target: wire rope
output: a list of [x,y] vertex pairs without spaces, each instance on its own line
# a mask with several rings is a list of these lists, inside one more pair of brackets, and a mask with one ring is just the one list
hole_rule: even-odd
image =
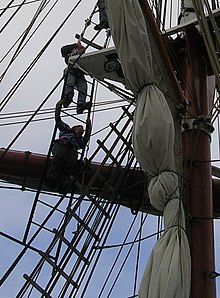
[[0,13],[0,17],[6,12],[9,7],[10,9],[11,4],[16,0],[10,0],[12,1],[8,3],[6,7],[0,9],[0,11],[3,11]]
[[37,192],[34,199],[30,213],[28,222],[24,233],[23,242],[26,243],[29,232],[34,215],[36,207],[37,207],[38,200],[40,196],[41,190],[43,183],[44,178],[49,164],[49,158],[52,150],[53,142],[55,138],[57,129],[57,125],[55,124],[53,133],[51,139],[48,152],[42,175],[41,175],[39,183]]
[[[57,29],[52,35],[47,42],[40,51],[20,77],[11,89],[3,99],[0,104],[2,106],[0,109],[1,112],[2,110],[8,102],[12,96],[16,91],[21,84],[37,62],[46,50],[47,48],[54,39],[73,13],[79,5],[83,0],[79,0],[75,5],[73,8]],[[60,84],[63,78],[63,76],[57,85],[57,88],[59,84]]]
[[[30,40],[31,38],[46,18],[55,6],[58,1],[58,0],[55,3],[49,11],[45,17],[30,37],[25,44],[25,40],[30,32],[35,22],[43,10],[50,1],[46,0],[41,0],[41,2],[31,21],[28,26],[21,35],[19,39],[17,41],[21,38],[20,42],[17,47],[14,54],[13,55],[6,68],[3,72],[0,77],[0,82],[1,82],[10,67],[19,55]],[[7,55],[7,53],[6,53],[1,61],[5,60],[4,59]]]
[[[26,45],[34,35],[46,19],[52,10],[58,2],[60,0],[56,0],[55,2],[47,13],[35,29],[23,45],[20,49],[20,50],[17,54],[16,58],[24,48]],[[25,30],[17,39],[14,43],[5,54],[0,61],[1,64],[10,53],[19,41],[22,38],[25,33]],[[0,77],[1,81],[2,79],[3,73]],[[47,2],[49,3],[50,0]],[[6,72],[6,71],[7,70],[3,71]],[[40,1],[42,0],[37,0]]]
[[[42,0],[30,0],[25,3],[23,4],[18,4],[12,5],[8,4],[6,7],[2,8],[0,8],[0,11],[3,11],[3,13],[10,9],[17,7],[19,7],[21,5],[23,6],[37,2],[39,2]],[[12,0],[11,3],[12,3],[16,0]],[[3,15],[1,14],[0,14],[1,17]]]
[[[34,112],[35,111],[28,111],[26,112],[21,112],[5,114],[0,115],[0,121],[2,121],[6,122],[7,123],[2,123],[0,122],[0,127],[22,124],[26,123],[26,120],[17,120],[20,118],[30,117]],[[93,112],[94,113],[104,112],[110,110],[119,109],[123,106],[127,107],[127,103],[126,102],[125,104],[123,99],[121,100],[115,100],[103,102],[100,102],[93,104],[94,109]],[[54,119],[54,115],[52,116],[47,116],[50,114],[54,114],[54,109],[47,109],[43,110],[42,108],[42,110],[38,112],[37,117],[42,116],[44,115],[48,117],[43,118],[33,119],[30,121],[31,123],[36,122],[49,120]],[[68,116],[75,118],[74,115],[77,115],[76,111],[73,115],[68,113],[71,112],[76,109],[74,108],[71,108],[61,111]],[[80,120],[77,116],[77,120],[79,120],[80,122]],[[11,122],[7,122],[5,121],[10,121]],[[124,103],[124,105],[121,104]],[[104,106],[104,108],[101,107]]]
[[[120,249],[117,254],[115,258],[114,262],[113,262],[108,274],[98,295],[97,298],[100,298],[109,280],[119,258],[122,252],[122,250],[124,246],[124,244],[127,240],[137,219],[137,217],[139,216],[135,215],[132,222],[131,223],[129,228],[124,238],[124,240],[121,246],[120,245]],[[147,215],[146,215],[144,220],[146,220]],[[103,250],[103,247],[102,248]]]
[[16,10],[4,25],[0,30],[0,34],[1,34],[11,21],[16,15],[25,3],[27,0],[23,0],[23,1],[18,7]]
[[[141,246],[141,242],[139,242],[137,246],[137,251],[136,262],[135,275],[133,289],[133,296],[135,296],[137,290],[138,276],[140,261]],[[140,219],[139,240],[140,240],[142,236],[144,220],[144,215],[142,211]]]
[[[116,276],[108,293],[107,298],[109,298],[111,293],[112,293],[112,292],[121,273],[123,268],[124,268],[126,262],[132,250],[135,243],[136,239],[140,233],[140,229],[139,229],[136,234],[134,238],[134,240],[129,249],[119,270]],[[146,216],[145,214],[145,220],[146,218],[147,214]]]

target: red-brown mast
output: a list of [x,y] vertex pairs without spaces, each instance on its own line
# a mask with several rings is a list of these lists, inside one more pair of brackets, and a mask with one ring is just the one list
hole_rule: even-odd
[[183,132],[183,151],[185,170],[184,172],[187,191],[187,203],[189,219],[188,224],[188,234],[191,251],[192,265],[191,298],[205,297],[216,298],[215,284],[215,280],[210,278],[210,273],[214,271],[214,253],[213,220],[212,184],[211,169],[211,163],[206,161],[211,161],[210,146],[212,127],[206,118],[212,104],[215,84],[214,76],[210,75],[210,70],[203,42],[196,28],[186,29],[186,56],[182,65],[183,75],[182,85],[186,98],[190,98],[188,114],[192,115],[191,123],[188,122],[189,128]]

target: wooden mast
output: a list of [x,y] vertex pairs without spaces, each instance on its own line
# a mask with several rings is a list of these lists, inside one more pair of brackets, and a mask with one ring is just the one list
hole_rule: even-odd
[[212,105],[214,95],[215,81],[214,77],[211,73],[203,42],[196,28],[193,27],[186,29],[186,54],[182,61],[182,68],[183,74],[182,87],[186,97],[190,99],[188,111],[192,118],[188,122],[183,133],[183,153],[185,169],[184,173],[187,196],[187,205],[189,218],[188,223],[188,236],[191,250],[192,268],[191,291],[191,298],[203,297],[216,298],[215,284],[215,280],[210,278],[210,273],[214,271],[214,248],[213,225],[213,209],[212,192],[211,161],[210,147],[212,127],[206,117]]

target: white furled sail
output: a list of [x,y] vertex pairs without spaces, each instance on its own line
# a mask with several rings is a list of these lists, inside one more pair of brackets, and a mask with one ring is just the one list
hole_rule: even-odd
[[106,0],[106,6],[109,24],[118,55],[122,64],[123,71],[129,87],[137,96],[136,108],[134,117],[133,136],[133,141],[134,153],[143,169],[152,177],[148,190],[151,203],[154,207],[163,212],[165,231],[154,247],[152,251],[143,275],[139,290],[139,298],[187,298],[190,294],[191,266],[190,254],[188,242],[185,231],[185,216],[182,202],[180,198],[178,177],[176,173],[174,152],[173,151],[175,136],[173,118],[166,100],[163,93],[154,81],[154,75],[152,65],[152,60],[151,47],[148,33],[150,29],[148,27],[138,0]]

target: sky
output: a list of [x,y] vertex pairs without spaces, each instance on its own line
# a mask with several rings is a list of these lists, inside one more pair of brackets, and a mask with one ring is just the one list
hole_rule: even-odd
[[[83,0],[49,45],[32,70],[5,105],[2,99],[7,99],[8,92],[54,33],[78,1],[65,1],[58,1],[54,8],[8,69],[1,83],[0,92],[0,110],[2,115],[0,128],[1,142],[1,147],[6,147],[13,142],[11,149],[47,154],[54,126],[53,112],[55,104],[60,98],[62,90],[62,82],[49,97],[48,96],[51,92],[62,77],[65,64],[60,54],[60,49],[63,45],[76,42],[75,34],[83,31],[86,20],[94,8],[96,1]],[[22,239],[34,198],[35,194],[30,192],[0,188],[0,230],[18,239]],[[5,28],[3,27],[17,7],[13,8],[3,14],[0,19],[0,26],[1,30],[0,39],[1,48],[0,53],[0,75],[5,71],[19,43],[19,41],[9,54],[2,60],[10,48],[28,27],[41,1],[36,2],[26,1],[31,3],[24,5],[18,13]],[[91,138],[88,155],[96,148],[96,139],[102,139],[107,132],[106,128],[98,134],[97,132],[116,120],[121,113],[120,104],[112,110],[110,105],[103,105],[103,111],[101,111],[102,103],[119,98],[102,86],[98,84],[96,98],[100,105],[92,115],[93,129],[93,137]],[[27,252],[15,270],[0,289],[0,297],[6,298],[13,298],[23,283],[23,273],[30,273],[37,259],[32,252]],[[134,279],[135,262],[137,251],[137,246],[132,253],[113,292],[110,297],[124,298],[132,295],[132,283],[128,285],[127,279],[129,275],[129,281]],[[104,253],[97,271],[86,298],[96,297],[99,285],[102,284],[107,271],[111,266],[118,250],[114,249],[107,249]],[[107,244],[114,244],[121,243],[134,217],[128,208],[121,208]],[[22,248],[18,245],[2,237],[0,237],[0,277],[4,273]],[[15,124],[16,121],[27,121],[30,116],[26,116],[27,111],[35,111],[47,97],[49,98],[41,110],[48,109],[46,116],[37,116],[36,119],[44,118],[44,120],[31,122],[15,141],[15,137],[20,132],[24,124]],[[141,262],[138,282],[143,271],[150,251],[155,241],[155,236],[153,240],[145,240],[141,250]],[[143,230],[144,236],[157,232],[157,217],[149,216]],[[27,40],[55,2],[51,0],[48,5],[42,12],[25,40]],[[94,23],[87,28],[85,35],[86,39],[91,39],[97,33],[92,29],[98,21],[98,14],[96,13],[93,19]],[[46,233],[42,233],[37,240],[36,246],[45,247],[50,240]],[[35,215],[37,220],[42,221],[48,210],[39,206]],[[103,46],[106,36],[104,30],[93,42]],[[71,125],[78,121],[84,123],[87,115],[81,115],[78,120],[67,117],[66,121]],[[5,116],[15,112],[26,112],[24,116],[6,119]],[[141,219],[140,214],[129,239],[131,241]],[[54,195],[42,197],[47,202],[54,202]],[[213,158],[219,158],[219,150],[214,145]],[[1,0],[0,9],[6,7],[10,0]],[[220,271],[220,261],[217,254],[216,259],[216,271]],[[219,236],[216,232],[216,248],[219,247]],[[58,224],[59,219],[55,218],[51,226]],[[16,0],[13,5],[21,3],[22,1]],[[91,82],[91,78],[87,76],[87,80]],[[95,49],[88,49],[89,53]],[[74,103],[73,108],[72,114],[74,114]],[[216,224],[216,229],[220,226]]]

